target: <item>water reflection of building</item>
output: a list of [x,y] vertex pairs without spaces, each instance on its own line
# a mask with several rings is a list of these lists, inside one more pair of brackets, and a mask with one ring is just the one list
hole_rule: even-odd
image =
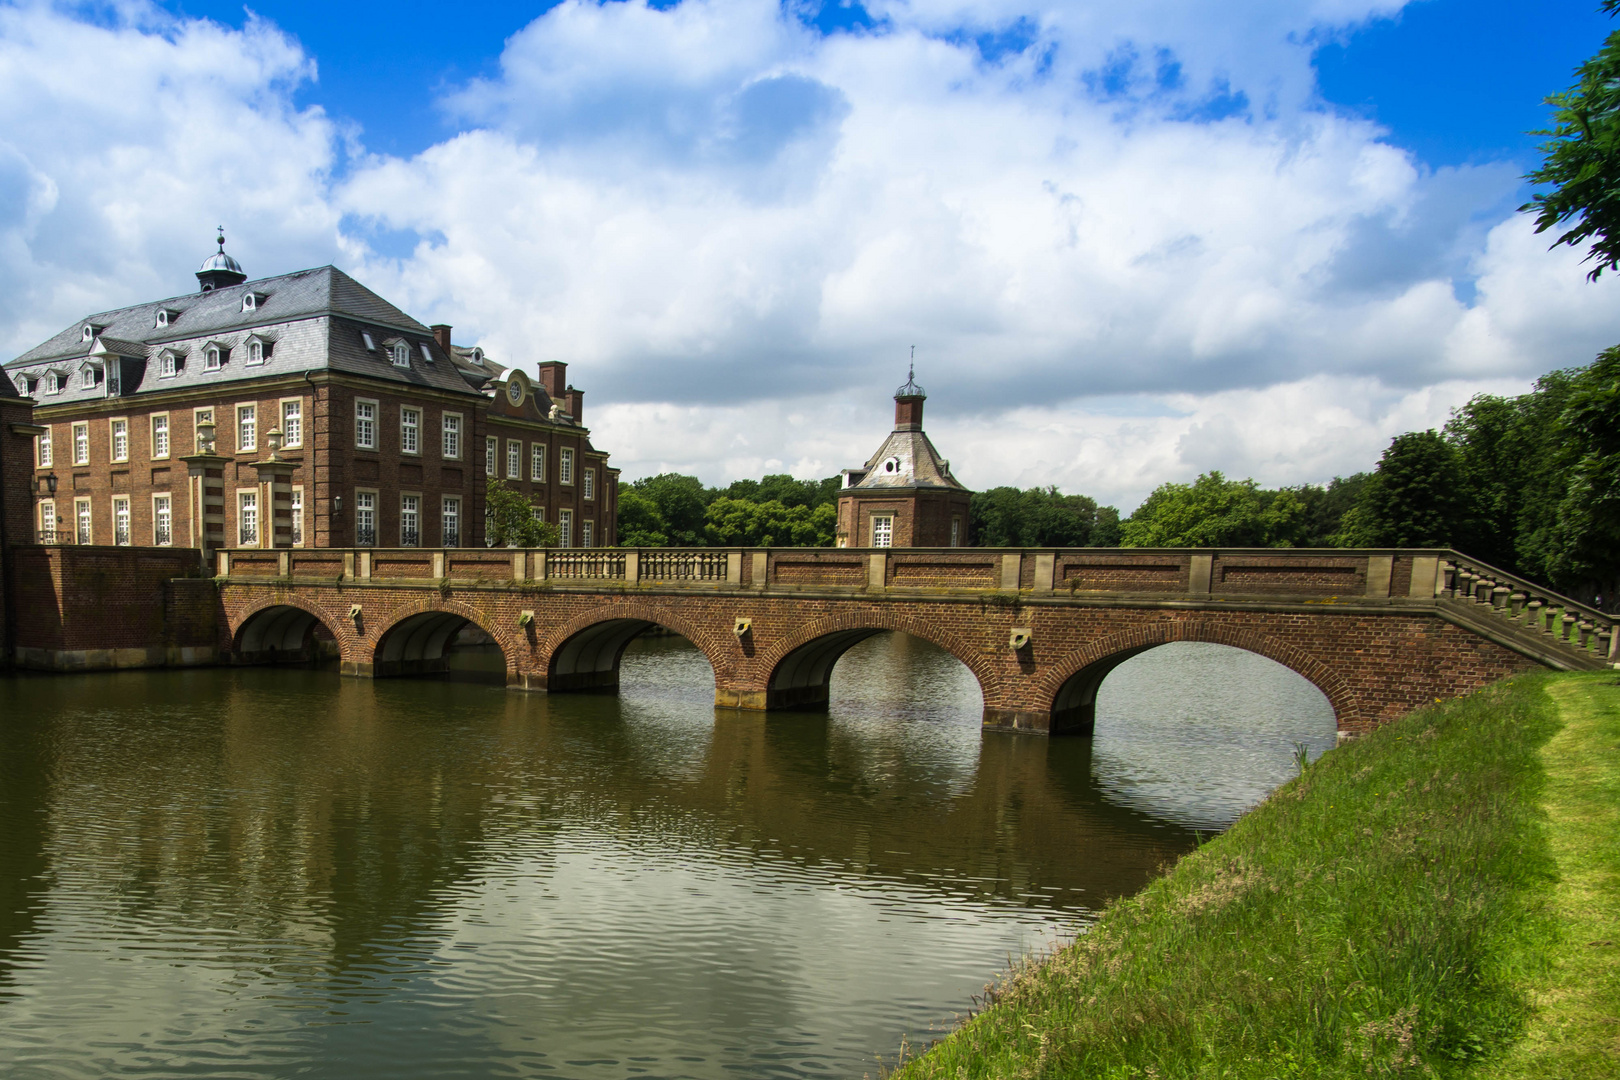
[[895,393],[895,428],[862,468],[843,470],[843,485],[838,504],[837,545],[843,547],[953,547],[969,545],[969,491],[951,475],[949,462],[941,457],[921,427],[926,391],[915,382],[914,371]]

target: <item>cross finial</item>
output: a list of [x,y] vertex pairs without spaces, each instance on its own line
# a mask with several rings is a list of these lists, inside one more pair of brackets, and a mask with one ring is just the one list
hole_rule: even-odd
[[217,243],[222,253],[225,240],[223,233],[223,225],[219,225],[217,228]]

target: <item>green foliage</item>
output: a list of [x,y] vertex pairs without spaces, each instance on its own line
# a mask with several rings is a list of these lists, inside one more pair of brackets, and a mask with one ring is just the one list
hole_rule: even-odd
[[1346,522],[1344,540],[1357,546],[1398,547],[1445,547],[1457,544],[1467,531],[1467,513],[1463,483],[1463,457],[1456,446],[1433,430],[1398,435],[1384,453],[1373,476],[1363,487],[1353,522]]
[[669,545],[667,525],[656,501],[630,483],[620,482],[618,501],[618,544],[629,547],[660,547]]
[[652,523],[642,535],[662,535],[664,544],[683,547],[700,546],[705,543],[705,510],[713,496],[696,477],[671,472],[638,480],[628,485],[621,485],[620,522],[620,544],[629,545],[638,542],[629,539],[624,527],[623,493],[627,489],[651,504],[657,514],[646,519]]
[[1229,482],[1219,470],[1200,475],[1193,484],[1166,483],[1155,490],[1122,526],[1122,544],[1129,547],[1227,546],[1250,547],[1275,547],[1298,546],[1307,536],[1310,517],[1306,502],[1295,489],[1263,490],[1251,479]]
[[524,496],[496,478],[489,478],[486,489],[487,528],[490,542],[493,546],[536,547],[551,547],[559,541],[558,527],[553,523],[536,520],[535,509]]
[[[1576,85],[1545,100],[1554,110],[1553,127],[1534,133],[1550,137],[1541,148],[1544,155],[1542,167],[1526,177],[1533,183],[1554,185],[1551,193],[1538,193],[1520,210],[1536,213],[1536,232],[1570,225],[1554,242],[1575,247],[1591,241],[1587,259],[1596,263],[1588,277],[1594,281],[1603,271],[1620,265],[1620,30],[1610,34],[1599,51],[1578,70]],[[1620,6],[1620,0],[1604,0],[1603,8],[1613,15]]]
[[1548,546],[1548,570],[1553,579],[1567,581],[1613,581],[1620,573],[1620,348],[1611,348],[1569,382],[1567,403],[1555,432],[1568,470]]
[[758,504],[776,502],[788,507],[806,507],[812,509],[825,505],[836,505],[841,482],[837,476],[816,480],[798,480],[789,475],[775,474],[764,477],[761,481],[745,480],[735,481],[718,496]]
[[1055,487],[1021,490],[1010,487],[999,487],[972,495],[970,503],[971,533],[976,545],[990,547],[1042,546],[1110,546],[1118,540],[1118,511],[1111,507],[1099,507],[1094,499],[1080,495],[1064,495]]
[[1051,955],[1020,963],[988,994],[987,1008],[898,1074],[901,1078],[1124,1077],[1159,1080],[1469,1076],[1521,1036],[1532,1011],[1524,976],[1539,971],[1556,934],[1549,901],[1557,876],[1539,799],[1545,782],[1538,749],[1560,725],[1538,674],[1412,714],[1326,754],[1224,834],[1196,850],[1138,895],[1110,904],[1090,932]]
[[836,524],[836,506],[825,503],[813,509],[805,505],[787,506],[776,500],[757,503],[721,496],[707,507],[705,534],[708,543],[717,546],[832,546]]

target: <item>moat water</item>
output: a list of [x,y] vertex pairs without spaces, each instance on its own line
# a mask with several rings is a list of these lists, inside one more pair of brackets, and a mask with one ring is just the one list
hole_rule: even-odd
[[315,669],[210,670],[0,679],[0,1075],[7,1077],[377,1077],[862,1077],[911,1044],[937,1037],[1008,960],[1081,932],[1107,898],[1137,890],[1159,867],[1234,820],[1293,773],[1296,742],[1319,754],[1334,743],[1333,713],[1319,691],[1272,661],[1215,645],[1172,644],[1127,661],[1103,684],[1095,738],[1050,740],[979,731],[980,693],[965,667],[928,643],[888,633],[861,643],[837,665],[827,712],[765,716],[715,712],[708,663],[680,638],[638,640],[626,656],[621,696],[523,695],[471,681],[361,681]]

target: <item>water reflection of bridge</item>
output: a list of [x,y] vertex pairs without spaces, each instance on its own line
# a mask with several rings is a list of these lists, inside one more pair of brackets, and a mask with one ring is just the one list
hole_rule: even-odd
[[869,635],[891,629],[932,641],[966,665],[981,686],[985,726],[1027,731],[1086,733],[1094,723],[1096,691],[1110,670],[1139,652],[1173,641],[1211,642],[1243,648],[1288,666],[1316,685],[1332,704],[1341,730],[1354,731],[1392,718],[1424,701],[1461,694],[1527,667],[1595,668],[1609,663],[1616,643],[1607,616],[1446,551],[843,549],[788,549],[691,552],[615,551],[315,550],[220,552],[221,651],[238,664],[308,659],[327,642],[349,675],[382,676],[441,673],[457,637],[471,624],[500,650],[508,686],[551,691],[612,690],[627,643],[651,626],[669,627],[696,644],[712,665],[718,707],[767,710],[822,705],[838,657]]

